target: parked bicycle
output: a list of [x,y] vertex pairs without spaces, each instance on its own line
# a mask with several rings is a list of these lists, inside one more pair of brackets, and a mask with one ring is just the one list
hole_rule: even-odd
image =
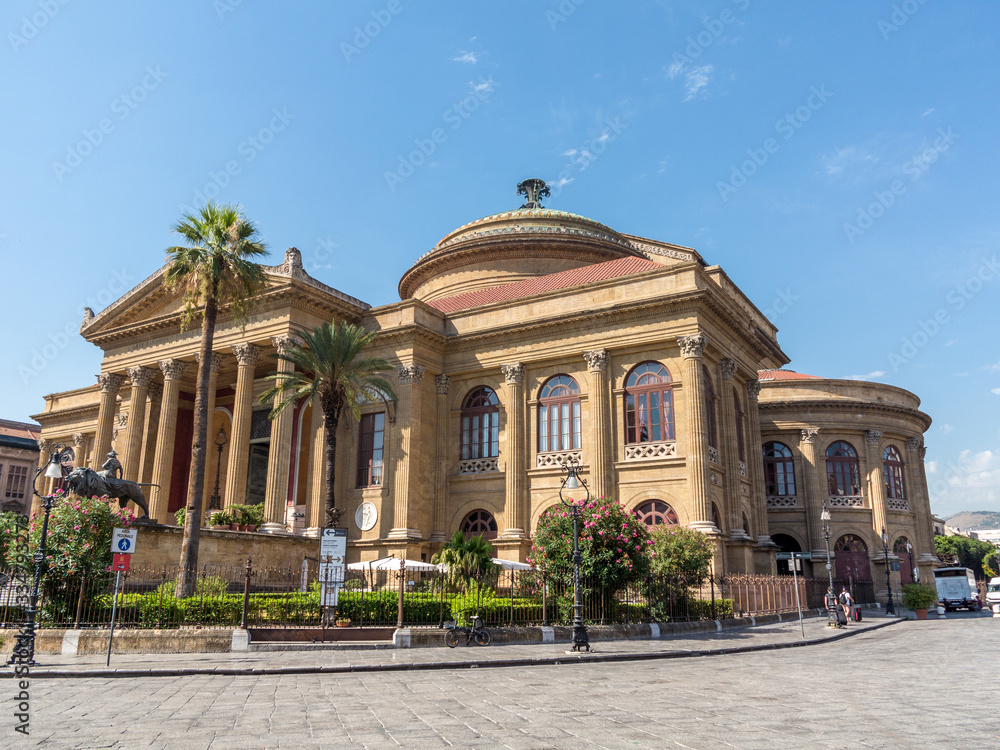
[[490,632],[482,627],[481,620],[478,614],[474,614],[470,618],[472,622],[472,628],[461,627],[453,623],[448,624],[445,636],[445,642],[447,646],[452,648],[456,647],[459,641],[459,635],[463,633],[466,637],[466,646],[470,645],[473,641],[480,646],[486,646],[490,645],[492,638]]

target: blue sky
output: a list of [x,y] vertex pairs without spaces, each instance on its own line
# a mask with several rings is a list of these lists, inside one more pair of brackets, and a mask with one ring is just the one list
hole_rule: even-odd
[[8,272],[0,417],[23,420],[42,409],[43,395],[88,383],[99,370],[100,351],[75,335],[84,304],[99,310],[160,267],[178,216],[207,197],[241,203],[259,224],[277,263],[285,247],[298,246],[310,274],[374,305],[394,302],[400,274],[447,232],[470,220],[519,205],[515,184],[539,176],[554,186],[548,206],[585,215],[623,231],[693,247],[723,268],[776,324],[792,369],[830,377],[864,377],[918,393],[935,423],[925,436],[933,510],[944,515],[964,509],[1000,509],[1000,290],[998,190],[998,4],[983,2],[764,3],[751,1],[606,3],[578,0],[478,4],[451,2],[279,3],[257,0],[188,0],[160,3],[7,0],[0,11],[0,170],[0,255]]

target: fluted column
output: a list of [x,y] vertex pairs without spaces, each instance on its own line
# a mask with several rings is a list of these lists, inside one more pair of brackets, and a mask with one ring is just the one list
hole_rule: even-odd
[[326,491],[326,441],[325,416],[319,399],[314,399],[312,405],[312,414],[310,424],[310,453],[309,490],[307,494],[305,513],[306,536],[318,538],[325,523]]
[[[269,448],[265,500],[265,522],[260,530],[266,533],[282,533],[286,531],[286,522],[293,426],[294,406],[290,405],[272,421],[271,435]],[[271,339],[279,354],[284,354],[288,347],[298,341],[292,336],[279,336]],[[294,369],[294,364],[284,359],[277,359],[277,375],[291,373]],[[282,396],[277,396],[274,403],[278,403]]]
[[730,536],[735,539],[745,539],[748,535],[743,527],[741,498],[737,433],[737,424],[732,384],[737,370],[737,364],[734,360],[727,358],[720,361],[719,370],[721,376],[719,397],[722,413],[720,422],[723,427],[719,446],[725,467],[724,500],[729,521]]
[[688,526],[707,533],[719,533],[712,519],[711,499],[709,494],[707,421],[704,408],[705,398],[705,386],[702,368],[702,357],[708,341],[701,333],[677,338],[684,360],[684,398],[687,415],[687,440],[686,460],[691,502],[690,513],[692,521]]
[[525,520],[526,492],[526,461],[523,384],[525,369],[521,362],[500,366],[505,378],[507,396],[505,404],[507,418],[505,432],[506,441],[504,530],[501,535],[504,538],[525,538],[529,523]]
[[920,439],[910,438],[907,442],[909,453],[907,463],[909,484],[907,490],[910,507],[915,514],[914,521],[917,537],[913,542],[917,549],[919,562],[939,563],[933,541],[933,522],[930,509],[928,489],[924,463],[926,452],[926,446],[921,444]]
[[804,479],[801,488],[796,488],[801,498],[804,491],[805,496],[808,542],[813,559],[826,560],[826,544],[822,532],[821,518],[823,501],[828,495],[824,464],[820,464],[816,449],[816,439],[820,428],[806,428],[800,430],[800,449]]
[[151,383],[148,392],[144,435],[140,460],[140,482],[152,482],[153,468],[163,390],[163,386],[157,383]]
[[422,399],[420,389],[426,368],[416,364],[400,365],[397,369],[399,385],[397,391],[398,400],[396,409],[395,432],[397,437],[392,458],[394,467],[392,480],[393,526],[386,537],[393,539],[422,539],[420,530],[410,527],[410,506],[418,501],[415,483],[412,478],[417,470],[413,448],[422,417],[421,410]]
[[187,363],[174,359],[160,361],[159,365],[164,377],[164,381],[159,422],[157,430],[152,473],[154,482],[159,488],[151,488],[150,516],[159,523],[173,523],[173,518],[168,516],[168,511],[172,473],[181,379],[187,367]]
[[116,397],[124,381],[121,375],[113,373],[103,373],[97,377],[100,390],[100,397],[97,428],[93,455],[92,460],[95,468],[99,468],[103,464],[112,445],[113,431],[115,427]]
[[[213,352],[211,356],[207,400],[207,411],[208,417],[206,433],[206,453],[207,457],[203,497],[203,501],[201,506],[203,516],[207,511],[214,488],[214,477],[209,470],[212,465],[212,460],[217,449],[214,442],[217,434],[214,429],[215,419],[215,406],[219,372],[223,359],[221,354]],[[196,361],[200,361],[200,355],[196,355]]]
[[590,392],[588,398],[590,409],[590,455],[587,457],[591,475],[591,490],[594,496],[599,497],[615,498],[614,472],[613,465],[614,460],[611,436],[611,411],[609,401],[608,375],[609,357],[607,350],[603,349],[585,352],[583,356],[587,362],[590,375]]
[[75,433],[72,435],[74,455],[74,468],[80,468],[88,465],[87,458],[87,437],[82,433]]
[[253,388],[256,362],[261,352],[258,347],[250,343],[235,345],[233,351],[238,364],[233,413],[233,422],[227,472],[224,507],[245,503],[249,456],[249,445],[253,403]]
[[128,373],[131,383],[131,388],[128,421],[125,435],[122,461],[123,467],[123,479],[130,481],[138,481],[140,472],[140,465],[143,431],[145,426],[146,406],[148,390],[154,371],[145,367],[133,367],[128,369]]
[[883,529],[888,529],[887,516],[887,502],[880,445],[883,432],[876,430],[867,430],[865,434],[866,440],[866,456],[869,499],[872,512],[872,524],[876,535],[880,535]]
[[769,533],[766,499],[766,490],[764,480],[762,458],[762,439],[761,435],[758,398],[761,387],[760,381],[755,378],[747,382],[747,395],[748,435],[745,436],[748,472],[751,485],[751,506],[754,516],[757,533],[756,540],[759,545],[774,546]]
[[447,471],[449,447],[451,444],[449,426],[448,396],[450,385],[450,378],[444,373],[435,376],[436,400],[436,449],[433,515],[433,527],[430,542],[443,542],[447,540],[446,524]]

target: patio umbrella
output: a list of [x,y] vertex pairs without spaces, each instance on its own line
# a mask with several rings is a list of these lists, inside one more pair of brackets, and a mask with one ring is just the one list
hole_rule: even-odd
[[406,571],[434,571],[438,569],[436,565],[419,561],[403,560],[391,557],[387,557],[372,561],[353,563],[346,566],[351,570],[379,570],[396,571],[400,570],[401,564],[405,564]]
[[531,565],[524,563],[496,558],[492,558],[493,563],[506,570],[528,570],[533,569]]

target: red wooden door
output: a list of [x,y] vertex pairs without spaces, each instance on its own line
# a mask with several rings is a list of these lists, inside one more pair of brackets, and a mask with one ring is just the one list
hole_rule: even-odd
[[866,581],[871,580],[871,572],[867,547],[862,539],[854,535],[845,535],[839,539],[835,547],[835,563],[836,577],[843,580]]

